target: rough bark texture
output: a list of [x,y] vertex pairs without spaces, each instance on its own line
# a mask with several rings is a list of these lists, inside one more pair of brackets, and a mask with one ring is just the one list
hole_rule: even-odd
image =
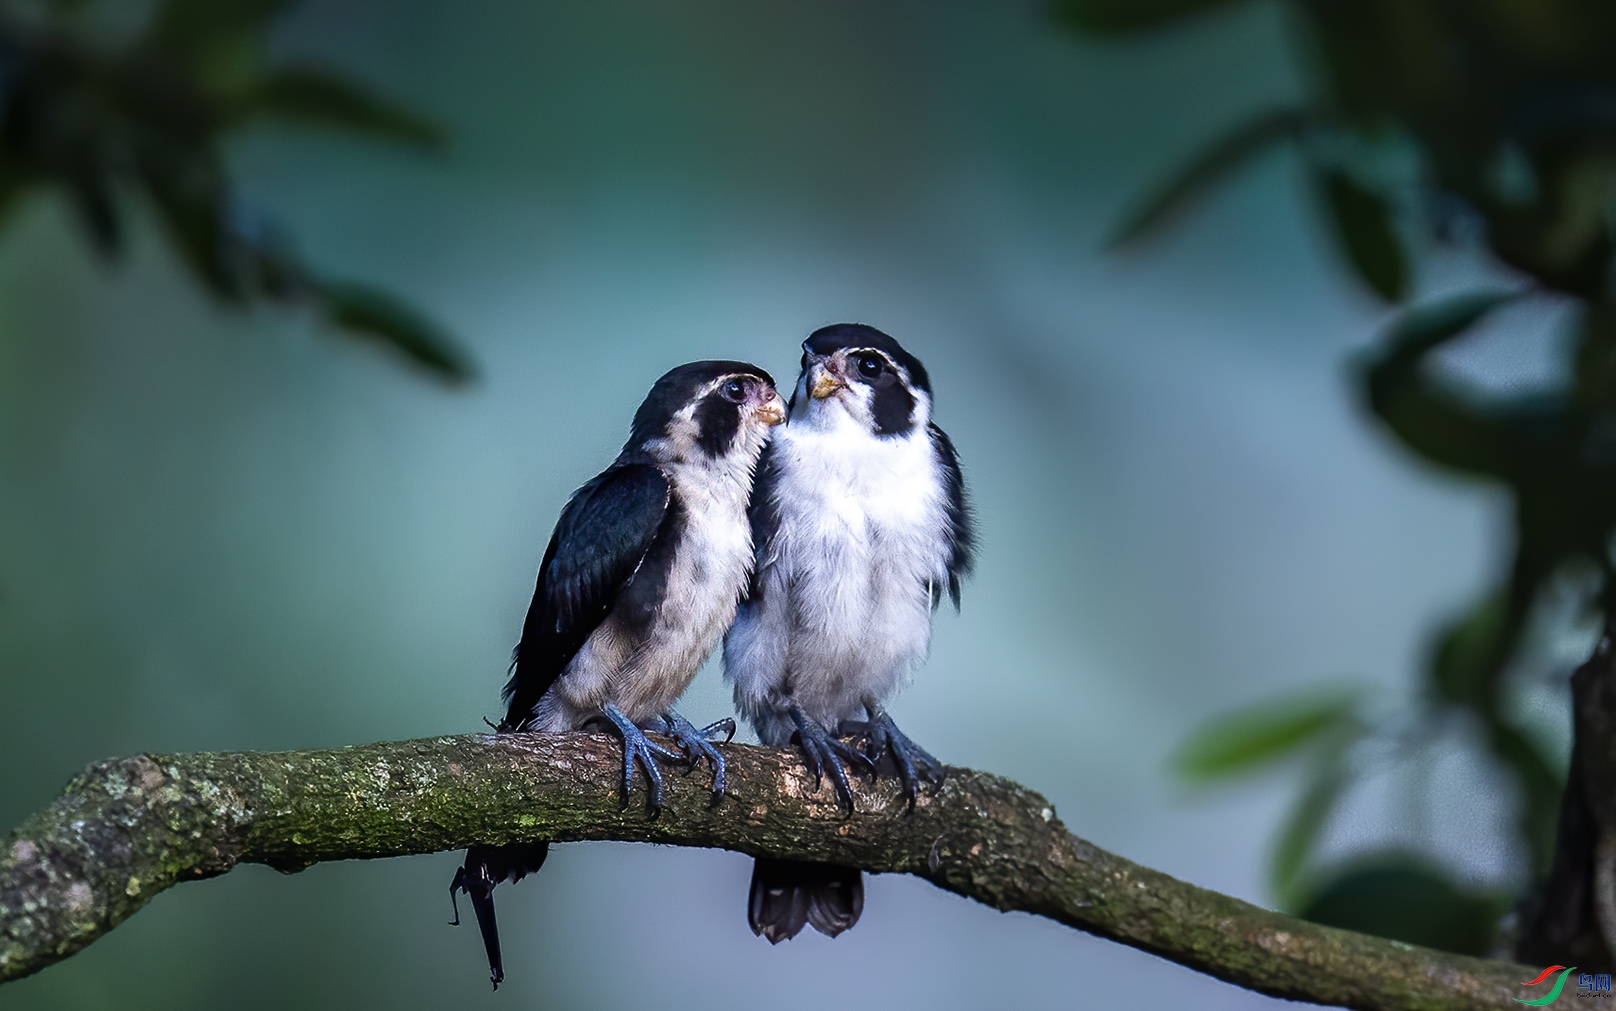
[[1562,795],[1553,861],[1550,871],[1523,915],[1523,930],[1514,954],[1526,962],[1562,962],[1595,972],[1610,972],[1616,934],[1616,887],[1616,802],[1616,690],[1616,656],[1612,650],[1612,628],[1610,624],[1594,653],[1572,676],[1573,748],[1566,787]]
[[1513,999],[1546,990],[1518,985],[1538,974],[1515,964],[1454,956],[1307,923],[1187,884],[1099,849],[1067,832],[1048,801],[1013,781],[959,768],[908,812],[892,787],[861,788],[858,815],[843,819],[828,785],[818,790],[793,753],[749,746],[729,745],[730,793],[717,807],[708,806],[706,776],[670,777],[668,806],[657,819],[647,818],[638,794],[626,806],[619,787],[621,746],[605,735],[520,735],[446,737],[317,751],[140,756],[93,765],[0,845],[0,981],[25,976],[76,952],[176,882],[221,874],[244,861],[292,872],[322,861],[408,855],[524,840],[620,840],[724,848],[754,855],[831,861],[876,872],[908,873],[1001,910],[1022,910],[1146,950],[1243,987],[1292,999],[1364,1009],[1519,1008]]

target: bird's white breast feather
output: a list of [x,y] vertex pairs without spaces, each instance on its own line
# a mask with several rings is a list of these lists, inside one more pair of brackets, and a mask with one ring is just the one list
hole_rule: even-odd
[[925,656],[929,646],[932,587],[947,578],[947,516],[944,486],[928,430],[920,424],[903,436],[877,437],[851,424],[803,425],[794,422],[777,431],[774,451],[778,477],[774,490],[780,518],[771,551],[760,560],[762,599],[742,608],[725,646],[726,675],[735,683],[737,706],[768,743],[784,744],[791,728],[780,711],[783,691],[826,726],[861,716],[864,699],[886,700]]

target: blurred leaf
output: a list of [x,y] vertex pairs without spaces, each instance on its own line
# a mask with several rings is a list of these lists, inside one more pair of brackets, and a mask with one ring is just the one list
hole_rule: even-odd
[[1125,33],[1156,28],[1197,15],[1233,5],[1242,0],[1058,0],[1055,6],[1055,16],[1070,27],[1088,31]]
[[122,250],[122,224],[110,182],[102,168],[86,159],[84,163],[75,166],[65,180],[85,232],[97,252],[110,261]]
[[1506,481],[1517,481],[1521,461],[1542,458],[1537,432],[1541,411],[1519,402],[1502,406],[1494,400],[1480,399],[1446,381],[1425,366],[1428,352],[1462,333],[1492,311],[1516,299],[1524,293],[1482,292],[1445,299],[1406,311],[1391,328],[1383,344],[1363,360],[1363,385],[1369,410],[1380,417],[1407,446],[1425,458],[1471,474],[1487,475]]
[[1406,296],[1409,283],[1408,268],[1404,251],[1392,221],[1390,209],[1383,198],[1340,171],[1326,170],[1323,174],[1323,186],[1326,206],[1338,241],[1342,249],[1362,280],[1386,301],[1399,302]]
[[1384,342],[1391,353],[1403,355],[1419,355],[1457,336],[1497,309],[1523,296],[1521,292],[1488,291],[1458,295],[1410,308],[1402,314],[1390,329]]
[[312,68],[297,68],[274,73],[266,77],[242,105],[246,113],[260,113],[304,123],[326,126],[429,146],[441,144],[442,134],[436,125],[404,107],[388,101],[331,72]]
[[1438,695],[1444,701],[1475,707],[1480,705],[1491,690],[1514,642],[1507,590],[1500,589],[1481,600],[1464,615],[1450,624],[1439,639],[1432,667],[1432,679]]
[[1172,757],[1172,767],[1181,778],[1193,782],[1204,782],[1245,773],[1288,756],[1330,732],[1351,724],[1359,692],[1354,690],[1320,695],[1317,691],[1289,699],[1260,704],[1238,713],[1213,721],[1192,735]]
[[1157,230],[1173,216],[1201,196],[1213,185],[1274,144],[1296,136],[1305,123],[1304,113],[1294,109],[1278,109],[1256,116],[1207,149],[1169,182],[1126,216],[1107,244],[1111,249],[1129,244]]
[[368,286],[342,282],[322,282],[319,287],[327,314],[332,323],[354,334],[371,338],[391,346],[428,371],[449,382],[458,383],[470,380],[474,371],[468,356],[454,341],[419,313],[388,293]]
[[[1582,263],[1592,263],[1604,269],[1609,262],[1612,188],[1616,180],[1616,154],[1607,149],[1596,148],[1579,152],[1554,167],[1546,185],[1550,192],[1549,202],[1555,212],[1539,231],[1537,248],[1543,268],[1556,271]],[[1606,276],[1602,269],[1599,277],[1602,282]]]
[[1455,953],[1481,956],[1488,955],[1499,919],[1510,906],[1507,897],[1472,891],[1457,884],[1450,876],[1412,855],[1391,853],[1370,858],[1343,872],[1322,888],[1300,914],[1306,920]]
[[1345,757],[1348,746],[1361,737],[1363,727],[1353,726],[1333,736],[1311,771],[1307,786],[1286,821],[1277,839],[1271,860],[1270,879],[1272,889],[1283,905],[1294,908],[1300,901],[1299,888],[1306,868],[1317,847],[1318,842],[1349,781]]
[[1574,363],[1575,400],[1579,406],[1589,413],[1597,413],[1608,404],[1616,403],[1616,307],[1600,302],[1583,307],[1574,330],[1576,341]]
[[109,193],[104,189],[93,187],[80,187],[73,190],[74,200],[84,232],[97,253],[105,260],[112,260],[121,252],[123,243],[121,221]]
[[216,97],[232,96],[250,88],[262,72],[268,31],[272,21],[290,4],[290,0],[164,0],[149,23],[145,46],[161,55],[164,61],[184,69],[190,86]]
[[230,260],[224,240],[225,232],[220,213],[223,195],[212,191],[217,180],[209,180],[208,186],[197,183],[207,175],[200,172],[183,172],[171,166],[147,166],[143,177],[151,198],[170,240],[200,281],[217,297],[230,302],[241,302],[246,296],[238,264]]
[[37,178],[26,172],[20,171],[14,166],[0,159],[0,229],[4,229],[20,200]]
[[186,59],[205,56],[208,49],[221,45],[232,45],[243,37],[260,33],[295,0],[164,0],[151,19],[147,32],[149,42],[168,52]]

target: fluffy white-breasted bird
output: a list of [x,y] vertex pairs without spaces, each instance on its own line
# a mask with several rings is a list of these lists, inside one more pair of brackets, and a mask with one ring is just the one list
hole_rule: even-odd
[[[890,759],[912,803],[920,780],[934,778],[942,767],[899,731],[883,707],[928,654],[932,611],[946,595],[958,605],[960,582],[971,566],[973,535],[958,458],[951,441],[932,420],[931,384],[922,364],[889,336],[867,325],[843,324],[818,329],[803,345],[802,369],[783,426],[776,430],[761,459],[750,512],[758,562],[749,591],[725,640],[724,661],[739,712],[767,745],[800,747],[812,772],[829,774],[846,809],[853,804],[846,766]],[[758,860],[748,908],[752,929],[775,943],[795,935],[807,923],[832,936],[856,923],[862,907],[862,880],[858,870],[790,861]],[[861,753],[837,738],[848,733],[864,733],[868,745]]]

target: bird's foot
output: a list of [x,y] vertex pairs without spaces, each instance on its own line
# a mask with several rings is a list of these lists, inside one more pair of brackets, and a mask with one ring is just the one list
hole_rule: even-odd
[[657,758],[678,762],[683,760],[684,756],[649,740],[637,725],[618,709],[615,704],[607,703],[603,708],[602,713],[614,726],[622,738],[624,746],[623,793],[625,807],[634,786],[636,762],[645,771],[648,787],[647,811],[653,817],[659,812],[663,802],[664,784],[661,771],[656,762]]
[[890,756],[896,769],[908,807],[913,810],[921,783],[937,786],[943,780],[943,766],[939,761],[907,737],[895,724],[889,715],[871,702],[866,707],[870,718],[867,733],[867,751],[863,756],[873,765],[884,756]]
[[788,712],[798,728],[795,739],[803,754],[806,766],[815,777],[816,790],[822,785],[824,773],[828,771],[835,789],[839,804],[846,816],[851,816],[854,808],[853,794],[846,767],[848,763],[865,766],[873,772],[874,765],[865,755],[834,736],[798,706],[792,703]]
[[735,720],[727,718],[699,729],[675,712],[671,711],[662,717],[667,732],[683,752],[686,762],[693,767],[704,759],[710,763],[713,769],[712,804],[716,805],[725,794],[727,784],[725,760],[722,755],[709,741],[722,734],[726,744],[732,739],[736,729]]

